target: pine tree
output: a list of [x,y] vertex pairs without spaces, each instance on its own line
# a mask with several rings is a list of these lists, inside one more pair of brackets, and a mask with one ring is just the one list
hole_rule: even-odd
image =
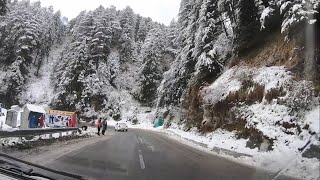
[[6,14],[7,10],[7,0],[0,0],[0,16],[2,16]]
[[163,77],[163,73],[169,68],[167,64],[170,64],[173,58],[168,58],[168,56],[172,55],[172,51],[173,47],[168,46],[170,41],[168,34],[168,28],[153,28],[148,34],[144,43],[142,47],[141,56],[143,63],[142,67],[139,73],[137,82],[138,86],[134,93],[137,99],[146,105],[152,105],[157,96],[157,90]]
[[43,8],[40,6],[40,2],[31,3],[28,1],[14,1],[7,4],[8,12],[3,16],[1,16],[0,35],[0,65],[7,75],[5,78],[0,80],[0,84],[1,88],[0,95],[5,97],[3,101],[9,105],[13,103],[18,104],[19,102],[19,96],[25,88],[25,83],[29,77],[34,75],[30,73],[32,69],[36,69],[35,74],[38,75],[38,71],[45,57],[49,54],[51,47],[55,40],[54,37],[58,36],[56,31],[50,31],[54,17],[52,8]]
[[222,69],[222,65],[218,61],[217,55],[214,48],[214,43],[219,35],[223,33],[222,28],[222,23],[220,20],[220,14],[218,11],[218,6],[217,1],[213,0],[205,0],[201,8],[200,15],[199,20],[200,18],[200,25],[196,37],[195,50],[193,54],[194,57],[198,57],[197,63],[195,66],[197,78],[203,81],[207,80],[211,81],[220,73]]
[[120,58],[121,62],[127,62],[134,61],[136,57],[133,57],[134,47],[135,45],[134,40],[134,36],[136,20],[136,16],[133,11],[130,7],[126,7],[125,9],[120,12],[120,25],[122,29],[122,32],[119,40],[121,48],[120,54],[121,52],[121,56]]
[[260,30],[260,25],[258,15],[258,9],[256,5],[254,0],[241,0],[238,2],[239,20],[238,27],[235,32],[235,51],[239,53],[239,54],[243,53],[251,48],[257,41],[257,35],[259,34]]
[[151,53],[145,56],[146,60],[147,61],[143,64],[142,68],[139,85],[140,89],[138,98],[140,102],[146,105],[151,106],[156,97],[157,87],[159,86],[161,78],[161,73],[159,69],[159,59],[156,58],[155,54]]

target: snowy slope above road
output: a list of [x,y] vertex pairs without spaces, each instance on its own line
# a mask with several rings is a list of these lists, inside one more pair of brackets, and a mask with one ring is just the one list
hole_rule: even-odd
[[[241,120],[246,121],[246,128],[254,128],[270,139],[287,142],[289,136],[295,136],[299,139],[307,140],[308,136],[298,137],[301,131],[309,130],[317,133],[319,125],[316,120],[306,120],[305,115],[308,111],[319,105],[319,98],[313,93],[312,83],[304,80],[300,81],[296,80],[284,67],[272,67],[252,68],[240,66],[236,66],[228,70],[223,74],[211,85],[204,88],[201,92],[204,104],[209,105],[208,109],[204,109],[205,115],[204,119],[210,119],[214,124],[219,123],[214,119],[221,119],[222,123],[229,124],[236,123]],[[214,114],[220,114],[214,108],[220,105],[226,105],[231,106],[224,110],[234,115],[237,120],[227,117],[219,117]],[[315,115],[318,108],[315,108],[312,113],[306,116],[316,118]],[[230,121],[223,121],[230,118]],[[205,111],[213,111],[207,113]],[[212,117],[209,115],[213,113]]]
[[68,44],[70,40],[67,37],[64,42],[64,44],[60,45],[57,44],[51,49],[50,54],[48,58],[43,60],[44,61],[39,71],[39,75],[35,77],[36,68],[32,69],[30,69],[32,77],[28,80],[26,87],[26,91],[22,93],[20,100],[21,105],[22,104],[30,103],[39,104],[50,104],[51,101],[54,95],[54,89],[53,84],[51,81],[52,74],[55,73],[55,66],[60,54],[65,48]]
[[196,111],[202,114],[202,119],[197,120],[198,124],[191,124],[185,117],[189,114],[175,115],[169,107],[169,113],[174,115],[166,117],[166,124],[170,127],[164,131],[173,132],[179,136],[198,143],[203,144],[210,150],[219,149],[223,149],[241,154],[246,154],[253,157],[248,163],[269,169],[275,172],[282,170],[282,172],[304,179],[315,179],[319,177],[320,162],[317,158],[310,159],[302,157],[300,150],[310,141],[312,142],[305,148],[309,150],[311,146],[319,146],[319,139],[320,135],[319,130],[319,97],[314,90],[312,82],[304,80],[298,79],[288,70],[284,67],[278,66],[256,68],[247,66],[234,66],[226,71],[210,85],[202,88],[199,95],[203,112]]

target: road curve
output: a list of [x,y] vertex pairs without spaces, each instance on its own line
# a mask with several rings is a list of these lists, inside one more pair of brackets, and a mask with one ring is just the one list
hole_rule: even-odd
[[[142,130],[134,129],[129,129],[129,132],[116,132],[114,136],[91,146],[83,148],[65,155],[46,165],[47,167],[76,174],[81,175],[87,179],[118,180],[221,180],[237,179],[242,180],[257,179],[261,180],[268,179],[272,179],[273,174],[250,167],[236,163],[232,161],[210,154],[180,143],[160,134]],[[290,179],[287,177],[281,177],[277,179]],[[108,129],[108,131],[113,130],[115,129]]]

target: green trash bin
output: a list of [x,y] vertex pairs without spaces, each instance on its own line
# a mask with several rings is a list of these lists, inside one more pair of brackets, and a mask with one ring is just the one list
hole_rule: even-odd
[[158,127],[163,125],[164,124],[164,120],[163,119],[159,119],[155,121],[154,126],[154,127]]

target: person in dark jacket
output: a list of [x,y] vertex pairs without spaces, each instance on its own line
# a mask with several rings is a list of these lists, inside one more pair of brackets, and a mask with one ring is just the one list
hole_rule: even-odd
[[97,133],[100,137],[100,130],[102,126],[101,118],[99,118],[97,124],[98,133]]
[[102,124],[102,134],[105,135],[105,131],[107,130],[107,120],[104,120]]

